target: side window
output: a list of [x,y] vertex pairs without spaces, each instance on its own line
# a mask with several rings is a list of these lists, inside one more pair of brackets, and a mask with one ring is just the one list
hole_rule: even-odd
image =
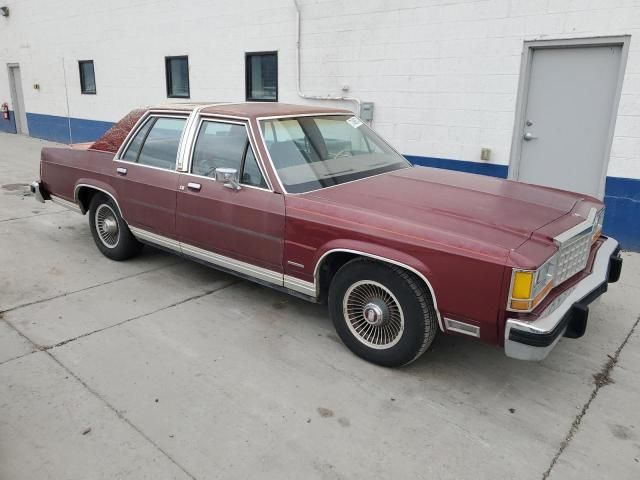
[[215,168],[233,168],[240,172],[241,184],[267,188],[265,180],[261,173],[252,149],[249,144],[246,128],[244,125],[210,121],[203,121],[195,143],[192,161],[191,173],[202,176],[215,177]]
[[253,150],[249,144],[246,152],[241,180],[242,184],[254,186],[262,188],[268,188],[265,180],[258,166]]
[[248,139],[244,125],[207,121],[203,121],[194,148],[192,163],[192,173],[196,175],[215,177],[215,168],[233,168],[240,171]]
[[124,155],[121,159],[127,161],[136,163],[143,143],[146,138],[149,131],[155,122],[157,118],[151,116],[139,130],[138,132],[130,143]]
[[142,127],[130,144],[123,158],[123,160],[164,169],[174,170],[175,168],[178,148],[186,120],[185,118],[167,118],[159,117],[149,119],[146,124]]

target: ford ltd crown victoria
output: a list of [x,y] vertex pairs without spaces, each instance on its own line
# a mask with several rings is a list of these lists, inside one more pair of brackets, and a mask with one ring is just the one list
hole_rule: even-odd
[[93,144],[42,149],[40,179],[30,186],[38,201],[50,200],[87,215],[96,247],[108,258],[120,261],[134,257],[146,243],[314,302],[326,303],[339,338],[357,355],[386,367],[411,363],[429,348],[437,332],[472,337],[503,348],[508,357],[541,361],[562,337],[578,338],[585,333],[589,304],[619,278],[622,265],[617,241],[602,234],[603,202],[581,194],[471,174],[414,166],[350,111],[273,103],[220,103],[216,104],[179,104],[134,110]]

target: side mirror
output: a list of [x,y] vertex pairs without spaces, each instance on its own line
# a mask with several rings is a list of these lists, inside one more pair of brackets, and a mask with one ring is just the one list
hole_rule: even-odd
[[236,190],[240,190],[239,175],[237,169],[233,168],[224,168],[220,167],[215,169],[215,180],[218,182],[222,182],[224,187]]

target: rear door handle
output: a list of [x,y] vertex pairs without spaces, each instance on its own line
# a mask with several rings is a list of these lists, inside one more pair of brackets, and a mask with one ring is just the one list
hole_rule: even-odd
[[200,191],[201,187],[201,184],[192,182],[187,183],[187,187],[191,190]]
[[126,175],[127,173],[127,169],[123,167],[118,167],[116,170],[118,174],[122,175]]

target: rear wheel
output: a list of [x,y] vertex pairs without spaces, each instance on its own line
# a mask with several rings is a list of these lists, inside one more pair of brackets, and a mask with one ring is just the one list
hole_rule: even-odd
[[135,238],[122,218],[115,203],[109,196],[102,194],[95,194],[91,200],[89,212],[89,219],[92,235],[99,250],[106,256],[111,259],[120,261],[128,259],[138,254],[142,246]]
[[344,343],[357,355],[369,361],[383,366],[394,367],[411,363],[422,355],[431,344],[437,331],[437,315],[428,289],[415,275],[399,267],[380,263],[365,259],[355,259],[344,265],[335,275],[329,288],[329,308],[336,331]]

